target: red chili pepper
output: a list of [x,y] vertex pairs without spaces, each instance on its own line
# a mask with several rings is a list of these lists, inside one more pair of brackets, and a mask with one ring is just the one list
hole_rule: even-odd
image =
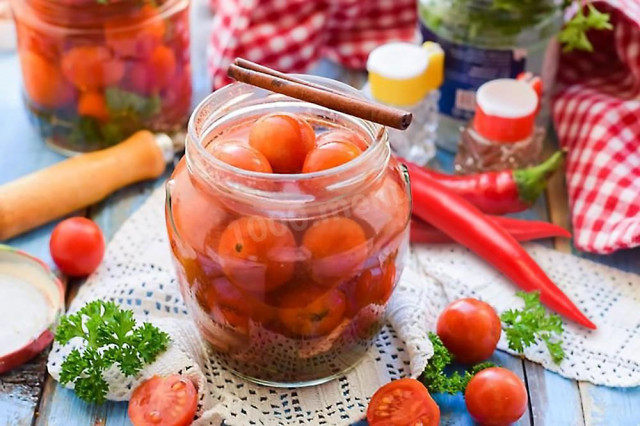
[[490,220],[477,208],[422,171],[419,166],[407,163],[411,180],[411,188],[413,204],[413,213],[421,219],[441,230],[457,242],[473,251],[492,265],[525,291],[539,291],[542,303],[554,311],[590,329],[597,328],[548,277],[545,273],[515,239],[501,226]]
[[[530,221],[498,216],[485,216],[491,221],[501,226],[518,241],[528,241],[553,237],[561,237],[570,238],[572,233],[559,226],[543,221]],[[412,243],[428,243],[432,244],[445,243],[450,243],[454,241],[451,237],[429,224],[415,217],[412,217],[410,239]]]
[[419,169],[424,173],[435,179],[443,185],[473,204],[485,213],[498,215],[502,214],[522,211],[530,207],[538,198],[546,187],[547,180],[560,165],[565,154],[559,150],[544,162],[536,166],[523,169],[505,170],[497,172],[490,172],[458,176],[449,175],[422,168]]

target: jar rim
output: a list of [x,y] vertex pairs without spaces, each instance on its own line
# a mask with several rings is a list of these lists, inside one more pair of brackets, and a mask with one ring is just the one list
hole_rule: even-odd
[[[283,99],[288,99],[315,107],[329,110],[339,115],[350,117],[367,130],[372,142],[364,152],[354,159],[337,167],[310,173],[297,173],[287,174],[258,172],[238,168],[220,160],[207,150],[201,142],[202,137],[198,134],[196,121],[205,108],[217,98],[239,87],[249,85],[239,82],[234,82],[210,94],[196,106],[189,119],[185,147],[187,160],[189,164],[189,147],[195,145],[197,155],[203,156],[207,163],[226,172],[233,173],[239,176],[254,180],[271,181],[293,181],[298,182],[330,177],[336,175],[336,176],[360,167],[372,158],[376,156],[386,143],[387,140],[385,126],[343,113],[283,95]],[[299,78],[309,80],[314,83],[323,84],[329,82],[352,95],[365,98],[358,90],[344,83],[328,78],[305,74],[291,74]],[[209,125],[213,128],[220,118]],[[274,93],[267,90],[255,87],[254,89]]]

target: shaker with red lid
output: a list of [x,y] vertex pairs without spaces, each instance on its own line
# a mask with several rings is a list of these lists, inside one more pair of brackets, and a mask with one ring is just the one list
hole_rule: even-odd
[[467,126],[462,129],[459,147],[455,160],[455,169],[457,173],[469,173],[526,167],[539,163],[546,129],[536,126],[536,116],[539,110],[541,86],[539,78],[525,75],[516,79],[497,79],[486,83],[479,88],[476,95],[476,103],[475,116]]

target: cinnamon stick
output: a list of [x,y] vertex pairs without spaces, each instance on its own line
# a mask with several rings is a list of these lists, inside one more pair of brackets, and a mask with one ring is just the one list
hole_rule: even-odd
[[370,121],[398,129],[404,130],[411,124],[412,114],[405,111],[346,95],[320,85],[311,83],[305,81],[271,69],[239,58],[236,63],[229,65],[228,74],[233,79],[268,90],[318,105]]

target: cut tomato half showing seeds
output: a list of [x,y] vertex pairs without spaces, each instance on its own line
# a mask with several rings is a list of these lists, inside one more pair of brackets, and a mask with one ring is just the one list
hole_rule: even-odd
[[196,388],[191,381],[177,374],[164,377],[154,376],[141,384],[134,391],[128,407],[128,412],[130,419],[134,426],[155,426],[159,425],[168,426],[183,426],[190,425],[196,412],[198,399]]

